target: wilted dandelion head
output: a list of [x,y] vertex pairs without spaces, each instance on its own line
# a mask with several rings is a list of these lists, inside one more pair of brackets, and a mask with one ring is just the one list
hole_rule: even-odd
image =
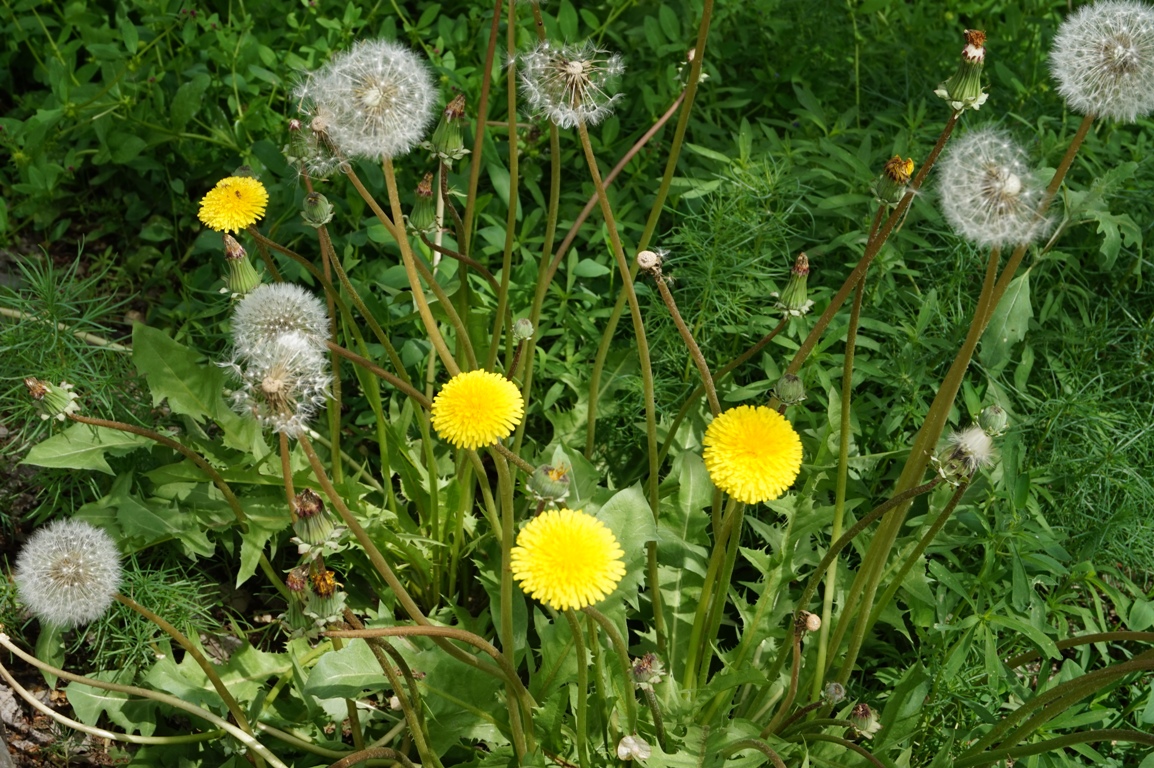
[[14,576],[22,601],[42,621],[66,628],[86,624],[100,617],[110,606],[121,581],[120,555],[115,543],[105,531],[80,520],[58,520],[34,532],[18,555]]
[[1081,8],[1060,26],[1051,51],[1051,72],[1059,84],[1059,91],[1072,109],[1080,113],[1105,116],[1120,121],[1131,122],[1154,111],[1154,8],[1137,0],[1103,0]]
[[432,118],[438,93],[426,63],[407,47],[393,41],[381,39],[357,43],[352,49],[334,57],[327,65],[312,73],[294,91],[311,118],[309,129],[345,156],[379,160],[399,156],[408,152],[422,140]]
[[520,71],[522,90],[532,110],[564,128],[571,128],[583,123],[591,125],[599,122],[611,113],[613,104],[620,98],[620,94],[610,94],[611,87],[625,70],[620,56],[597,48],[589,41],[579,45],[558,46],[544,40],[533,49],[521,55]]
[[330,378],[325,354],[305,334],[295,331],[282,334],[229,366],[242,384],[232,395],[234,409],[243,414],[251,414],[263,425],[291,437],[299,436],[319,409],[326,401]]
[[1044,192],[1026,163],[1026,153],[1004,133],[992,128],[983,128],[967,134],[953,143],[940,164],[940,188],[942,211],[957,233],[980,246],[1011,246],[1031,242],[1047,233],[1051,222],[1037,213]]
[[940,476],[952,484],[957,485],[963,481],[967,481],[980,469],[992,463],[994,456],[993,440],[980,425],[975,425],[953,432],[947,439],[946,446],[931,460]]
[[281,335],[294,332],[302,335],[319,349],[324,349],[330,330],[328,314],[324,303],[309,291],[291,283],[260,284],[237,303],[232,315],[232,328],[235,351],[238,356],[246,357],[266,348]]

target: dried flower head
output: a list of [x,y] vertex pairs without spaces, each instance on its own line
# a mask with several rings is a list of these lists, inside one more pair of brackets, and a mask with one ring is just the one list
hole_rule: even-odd
[[739,501],[752,504],[779,498],[791,485],[799,473],[802,461],[802,447],[799,436],[788,421],[775,411],[767,407],[743,405],[721,413],[708,425],[703,441],[703,459],[713,484]]
[[600,520],[584,512],[565,508],[546,511],[529,521],[520,532],[510,554],[513,577],[527,594],[556,610],[579,609],[599,602],[611,594],[625,574],[623,559],[624,553],[612,531]]
[[583,123],[590,125],[596,124],[609,115],[620,94],[610,95],[611,87],[625,70],[620,55],[596,48],[590,41],[579,45],[558,46],[544,40],[532,50],[522,54],[520,71],[522,89],[532,110],[564,128],[571,128]]
[[1059,86],[1059,92],[1075,112],[1108,117],[1118,121],[1131,122],[1154,111],[1154,7],[1134,0],[1101,0],[1082,7],[1060,26],[1051,51],[1051,71]]
[[32,377],[26,377],[24,383],[30,396],[35,402],[42,420],[55,419],[59,421],[65,421],[69,415],[78,412],[80,408],[77,394],[73,391],[73,385],[67,382],[63,382],[59,385]]
[[265,345],[254,349],[238,362],[234,362],[228,366],[241,381],[241,387],[232,394],[233,407],[240,413],[253,415],[261,424],[290,437],[299,437],[320,407],[325,404],[330,380],[326,355],[305,335],[296,331],[281,334]]
[[21,599],[30,610],[43,621],[66,628],[86,624],[100,617],[111,604],[121,581],[120,555],[115,542],[106,532],[83,521],[61,519],[41,528],[30,537],[17,558],[15,578]]
[[1043,189],[1026,163],[1026,153],[1005,133],[990,127],[970,132],[953,143],[940,164],[940,188],[942,211],[959,235],[983,247],[1014,246],[1034,241],[1048,232],[1051,224],[1050,220],[1037,214],[1043,195]]
[[652,754],[652,747],[637,734],[625,735],[620,741],[617,747],[617,755],[620,760],[624,761],[641,760],[641,761],[648,760]]
[[235,307],[232,318],[232,329],[234,344],[237,355],[245,357],[266,349],[280,336],[287,333],[299,333],[319,350],[324,350],[330,328],[327,310],[323,302],[306,289],[291,283],[262,284],[249,292]]
[[260,181],[250,176],[230,176],[219,181],[201,200],[198,216],[201,222],[211,229],[226,232],[235,232],[248,227],[263,217],[269,198],[267,191]]
[[967,109],[978,110],[988,97],[981,84],[981,75],[984,62],[986,35],[984,31],[968,29],[964,31],[966,44],[962,51],[960,63],[953,76],[939,86],[934,93],[948,102],[952,109],[957,112]]
[[474,370],[456,375],[445,385],[434,399],[431,412],[433,426],[441,437],[457,447],[470,450],[494,444],[510,435],[523,418],[524,406],[520,390],[516,385],[500,374],[481,370]]
[[975,472],[991,463],[994,456],[993,442],[989,434],[979,425],[972,425],[966,429],[953,432],[948,438],[946,447],[933,458],[933,462],[939,474],[949,482],[956,485],[964,480],[968,480]]
[[380,39],[357,43],[353,48],[334,57],[327,65],[309,75],[293,92],[312,116],[310,129],[346,157],[359,157],[377,160],[405,155],[422,140],[432,118],[437,91],[428,67],[422,59],[407,47],[391,40]]

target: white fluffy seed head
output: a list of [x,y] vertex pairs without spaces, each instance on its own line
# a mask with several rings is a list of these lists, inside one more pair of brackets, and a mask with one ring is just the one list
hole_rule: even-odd
[[1104,116],[1120,121],[1131,122],[1154,111],[1154,7],[1135,0],[1101,0],[1082,7],[1061,25],[1054,41],[1050,56],[1051,72],[1059,84],[1058,90],[1072,109],[1080,113]]
[[247,357],[269,346],[280,336],[287,333],[299,333],[319,350],[324,350],[330,333],[329,317],[324,303],[309,291],[291,283],[261,284],[245,296],[235,307],[232,318],[232,329],[235,352],[240,357]]
[[15,579],[22,602],[42,621],[67,628],[86,624],[102,616],[111,604],[121,581],[120,555],[114,540],[104,531],[80,520],[58,520],[34,532],[17,557]]
[[251,415],[274,432],[296,438],[303,432],[320,407],[325,404],[331,379],[325,354],[312,340],[298,330],[281,334],[265,345],[240,358],[228,366],[242,385],[232,394],[233,408],[243,415]]
[[964,429],[953,433],[948,437],[949,453],[949,458],[959,462],[971,473],[988,465],[992,462],[994,454],[993,443],[989,435],[978,425],[972,425]]
[[957,233],[982,247],[1014,246],[1033,241],[1048,233],[1052,221],[1038,215],[1038,208],[1044,192],[1026,163],[1026,153],[1004,133],[993,128],[983,128],[967,134],[953,143],[939,165],[939,186],[943,213]]
[[336,56],[325,66],[309,75],[295,90],[294,94],[310,118],[308,129],[346,157],[379,160],[405,155],[423,139],[432,119],[438,93],[431,74],[423,60],[406,46],[382,39],[357,43],[352,49]]
[[620,55],[596,48],[592,43],[587,42],[579,45],[558,46],[544,40],[531,50],[520,55],[520,74],[522,90],[531,109],[563,128],[572,128],[581,123],[594,125],[609,115],[620,94],[611,94],[612,87],[625,69]]

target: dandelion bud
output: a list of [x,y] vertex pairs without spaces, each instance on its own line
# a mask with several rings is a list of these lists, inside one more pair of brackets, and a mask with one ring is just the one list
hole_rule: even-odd
[[[801,317],[808,313],[813,305],[813,301],[807,298],[807,280],[810,269],[808,259],[804,252],[798,255],[792,268],[790,277],[786,287],[775,304],[775,308],[783,312],[785,316]],[[776,293],[770,295],[777,297]]]
[[972,425],[966,429],[952,433],[947,440],[947,445],[933,460],[939,475],[955,486],[970,478],[976,471],[992,462],[993,448],[991,437],[980,426]]
[[800,611],[795,621],[795,633],[800,635],[809,632],[815,632],[820,630],[822,623],[820,616],[807,611]]
[[648,272],[655,272],[659,271],[662,263],[662,258],[659,253],[649,250],[643,250],[638,253],[636,259],[638,267],[641,271]]
[[310,575],[312,590],[308,598],[304,613],[315,621],[317,626],[323,626],[339,620],[345,604],[345,593],[336,591],[338,584],[335,580],[335,572],[322,568],[313,571]]
[[647,653],[636,659],[632,666],[632,676],[635,684],[638,688],[652,690],[654,686],[660,683],[665,672],[663,665],[659,658],[654,653]]
[[824,686],[823,696],[827,703],[834,705],[845,699],[846,693],[844,686],[836,681],[831,681]]
[[867,738],[871,738],[875,733],[881,729],[881,725],[876,715],[868,705],[864,703],[859,703],[854,706],[849,719],[858,735]]
[[465,114],[466,101],[464,94],[459,94],[446,106],[429,142],[434,157],[446,163],[450,164],[463,157],[470,151],[464,147],[462,132],[462,124]]
[[562,501],[569,495],[570,487],[569,467],[565,465],[556,467],[548,465],[541,465],[536,468],[526,483],[527,490],[536,500],[554,503]]
[[235,349],[239,356],[247,357],[255,353],[267,353],[278,337],[285,334],[298,333],[317,350],[325,351],[330,329],[327,310],[323,302],[306,289],[290,283],[262,284],[247,294],[234,308],[232,319],[232,330]]
[[305,489],[295,495],[293,504],[297,518],[293,525],[294,532],[304,544],[314,546],[322,544],[328,540],[335,528],[334,524],[330,516],[326,513],[324,505],[320,497],[310,489]]
[[31,612],[45,622],[66,628],[87,624],[103,615],[112,602],[121,581],[120,555],[115,542],[106,532],[82,520],[58,520],[36,531],[28,540],[18,556],[14,577],[21,599]]
[[997,405],[992,405],[984,408],[979,417],[979,424],[984,432],[991,437],[998,437],[1005,433],[1008,425],[1008,415],[1004,409]]
[[787,406],[796,404],[806,399],[806,393],[805,388],[800,378],[792,374],[787,373],[782,376],[777,383],[774,390],[774,396],[783,404]]
[[650,746],[643,740],[637,734],[624,736],[617,746],[617,754],[619,759],[624,761],[639,760],[648,760],[651,756],[652,750]]
[[535,331],[533,324],[528,318],[520,318],[514,322],[512,329],[512,335],[515,343],[520,343],[529,340],[533,335]]
[[324,195],[314,191],[307,194],[303,203],[301,214],[302,218],[307,225],[316,228],[327,225],[332,219],[334,214],[332,205]]
[[32,377],[26,377],[24,383],[30,396],[35,402],[42,420],[55,419],[59,421],[65,421],[69,415],[79,411],[78,395],[71,391],[74,386],[66,382],[62,382],[58,385]]
[[1034,241],[1048,232],[1051,222],[1037,213],[1043,194],[1042,186],[1026,163],[1026,153],[1004,133],[993,128],[983,128],[969,133],[954,142],[939,164],[941,207],[948,221],[961,236],[983,247],[1014,246]]
[[961,61],[955,73],[934,91],[935,95],[947,101],[955,113],[967,109],[978,110],[989,95],[982,90],[981,77],[985,53],[984,45],[986,38],[985,32],[978,30],[964,30],[966,45],[962,52]]
[[416,190],[416,199],[408,220],[411,228],[418,232],[432,232],[436,226],[435,204],[432,185],[433,179],[433,173],[426,173]]
[[902,159],[900,155],[896,155],[885,164],[883,171],[874,184],[874,191],[876,199],[883,205],[891,206],[898,204],[904,195],[909,184],[914,166],[912,158]]
[[578,45],[557,46],[545,40],[530,51],[522,54],[520,71],[522,88],[531,109],[563,128],[572,128],[581,123],[593,126],[610,114],[614,103],[620,98],[620,94],[609,96],[613,85],[625,69],[620,56],[597,48],[590,42]]
[[302,127],[301,121],[295,118],[291,118],[288,122],[289,131],[295,133],[300,131]]
[[393,711],[398,711],[402,709],[402,705],[399,697],[394,695],[389,698],[388,703],[389,709]]
[[1059,84],[1059,91],[1071,109],[1082,114],[1103,116],[1124,122],[1132,122],[1154,111],[1154,7],[1132,0],[1102,0],[1082,7],[1059,27],[1050,56],[1052,74]]
[[223,236],[223,242],[226,258],[225,288],[221,292],[226,292],[237,298],[242,297],[261,284],[261,276],[254,268],[245,250],[236,239],[226,232]]
[[298,566],[290,571],[286,577],[285,584],[293,598],[300,601],[305,599],[305,593],[308,583],[308,570],[307,566]]

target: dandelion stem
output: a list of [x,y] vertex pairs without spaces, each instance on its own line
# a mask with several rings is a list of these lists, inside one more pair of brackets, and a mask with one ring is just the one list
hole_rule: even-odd
[[563,613],[569,625],[574,642],[577,664],[577,701],[576,724],[576,742],[580,766],[592,765],[589,760],[587,730],[588,690],[589,683],[588,664],[586,657],[586,651],[582,636],[582,631],[577,619],[572,610],[566,608]]
[[885,764],[863,747],[849,740],[834,736],[822,733],[807,733],[799,738],[802,740],[808,739],[827,742],[837,744],[860,755],[869,761],[870,763],[878,768],[888,768]]
[[118,593],[113,598],[155,624],[175,641],[190,655],[205,674],[232,715],[238,726],[251,735],[253,731],[240,706],[221,679],[214,666],[192,642],[172,624],[138,603],[131,597]]
[[637,733],[637,704],[635,695],[633,691],[632,667],[627,646],[617,627],[602,613],[592,606],[587,606],[580,609],[598,624],[607,636],[614,650],[623,676],[624,700],[628,725],[628,733]]
[[[132,353],[132,347],[123,345],[108,340],[96,334],[77,330],[62,322],[58,322],[54,325],[58,331],[72,334],[76,338],[88,344],[121,353]],[[37,323],[52,324],[48,321],[28,313],[5,307],[0,307],[0,316]]]
[[149,429],[121,422],[84,416],[79,414],[69,413],[68,418],[76,422],[130,433],[145,437],[166,446],[188,458],[209,477],[220,491],[231,508],[238,523],[243,530],[247,530],[247,518],[237,498],[227,483],[217,470],[195,451],[177,441]]
[[331,341],[327,343],[331,351],[349,360],[382,379],[412,399],[425,409],[431,408],[431,402],[426,395],[417,390],[409,383],[377,366],[367,359]]
[[482,161],[485,131],[488,114],[490,92],[492,83],[492,75],[503,5],[502,0],[495,0],[485,59],[482,69],[482,82],[477,114],[473,145],[471,149],[470,173],[466,199],[466,207],[463,219],[463,228],[459,244],[463,252],[469,252],[474,218],[476,211],[476,201]]
[[735,741],[720,750],[720,757],[726,758],[740,751],[747,749],[753,749],[758,751],[765,755],[776,768],[787,768],[779,755],[764,740],[748,738]]
[[407,768],[417,768],[405,755],[392,749],[384,747],[371,747],[354,753],[331,764],[329,768],[346,768],[376,759],[390,760],[394,762],[399,763]]
[[679,312],[674,298],[659,268],[653,271],[653,275],[660,295],[667,307],[676,327],[687,347],[693,360],[699,371],[712,414],[716,417],[721,411],[714,379],[709,370],[708,365],[700,348]]
[[[235,725],[196,705],[189,703],[178,697],[157,691],[84,677],[50,665],[25,652],[13,643],[6,634],[0,632],[0,645],[24,661],[39,669],[62,679],[94,688],[127,694],[153,700],[186,712],[207,722],[228,733],[276,768],[288,767],[254,737]],[[109,738],[119,738],[114,735]]]
[[[511,550],[514,538],[514,518],[513,483],[507,461],[497,452],[493,456],[498,478],[498,492],[500,500],[501,527],[500,606],[500,633],[503,657],[508,668],[515,668],[515,646],[513,616],[513,585],[511,561]],[[521,720],[517,713],[510,708],[510,724],[518,760],[523,760],[526,752],[526,742]],[[511,682],[507,682],[507,698],[512,701],[516,694]]]
[[485,267],[468,256],[433,242],[432,243],[422,231],[419,235],[423,244],[439,254],[448,256],[475,270],[483,277],[493,290],[496,296],[500,291],[500,284]]

